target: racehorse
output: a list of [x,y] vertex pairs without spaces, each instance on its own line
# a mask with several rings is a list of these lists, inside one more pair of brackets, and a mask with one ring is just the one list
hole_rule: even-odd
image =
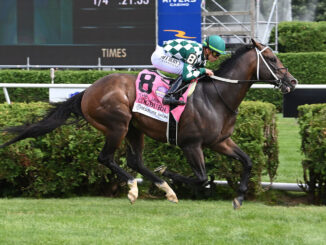
[[[207,147],[217,152],[238,160],[242,163],[243,168],[238,193],[233,202],[233,208],[240,208],[245,197],[252,165],[250,158],[231,139],[236,119],[238,107],[253,83],[259,81],[264,81],[275,85],[284,93],[293,91],[298,82],[288,71],[281,62],[268,47],[252,40],[252,44],[242,46],[229,58],[222,63],[219,70],[213,72],[217,76],[227,78],[231,81],[237,79],[238,83],[230,83],[218,81],[209,77],[200,78],[193,96],[189,97],[184,111],[178,124],[178,135],[177,144],[182,150],[195,175],[194,177],[185,177],[179,174],[163,169],[161,173],[172,180],[181,181],[193,185],[204,186],[208,179],[206,173],[203,151],[203,147]],[[103,132],[106,142],[98,158],[99,162],[105,165],[127,182],[130,189],[128,195],[130,202],[134,203],[138,196],[137,181],[133,176],[121,168],[114,160],[114,154],[124,139],[127,144],[127,165],[154,183],[159,188],[165,192],[167,199],[173,202],[178,202],[176,194],[164,180],[145,167],[142,160],[142,152],[144,145],[144,134],[160,142],[167,142],[166,131],[167,127],[166,123],[132,111],[136,95],[135,81],[138,76],[127,74],[112,74],[99,79],[84,91],[63,102],[55,104],[48,112],[43,119],[33,124],[7,128],[3,131],[17,134],[17,136],[0,147],[4,147],[29,137],[37,137],[48,133],[65,123],[72,115],[85,120],[97,129]]]

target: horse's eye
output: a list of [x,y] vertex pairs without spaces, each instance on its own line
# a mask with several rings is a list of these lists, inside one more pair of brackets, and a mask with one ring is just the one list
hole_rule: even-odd
[[276,62],[276,58],[275,57],[271,57],[270,60],[271,62],[275,63]]

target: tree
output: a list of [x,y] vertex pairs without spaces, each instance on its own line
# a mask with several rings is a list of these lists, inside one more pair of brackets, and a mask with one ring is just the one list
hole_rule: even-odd
[[292,0],[292,15],[294,20],[311,21],[326,21],[326,0]]

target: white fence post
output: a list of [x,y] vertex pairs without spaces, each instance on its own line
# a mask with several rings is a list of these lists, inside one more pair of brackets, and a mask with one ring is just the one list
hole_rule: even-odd
[[55,75],[55,71],[54,68],[51,68],[50,70],[51,84],[54,84]]
[[6,87],[3,87],[3,91],[5,96],[6,102],[9,104],[11,104],[10,98]]

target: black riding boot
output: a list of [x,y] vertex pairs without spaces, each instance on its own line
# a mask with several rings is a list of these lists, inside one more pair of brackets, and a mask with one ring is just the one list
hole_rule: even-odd
[[184,101],[180,101],[178,100],[174,97],[174,93],[180,88],[183,82],[182,77],[183,76],[179,76],[176,80],[172,85],[168,91],[163,99],[163,104],[168,105],[185,105],[185,103]]

